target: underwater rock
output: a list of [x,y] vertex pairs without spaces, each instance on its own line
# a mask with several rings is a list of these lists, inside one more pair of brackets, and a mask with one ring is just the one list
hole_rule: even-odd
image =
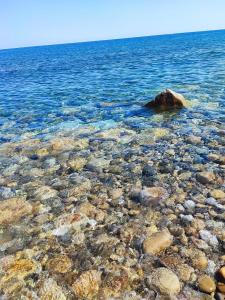
[[87,225],[89,219],[88,219],[86,215],[75,213],[72,213],[68,214],[63,214],[56,219],[55,222],[56,227],[52,232],[53,235],[58,236],[62,236],[66,234],[72,229],[78,232],[82,229],[80,228],[83,227]]
[[192,135],[190,136],[186,139],[188,143],[196,145],[201,144],[202,140],[201,137]]
[[0,225],[6,225],[17,222],[18,221],[23,217],[32,213],[32,207],[28,202],[21,198],[13,198],[5,200],[4,200],[0,202]]
[[58,286],[56,281],[51,278],[47,279],[43,282],[43,283],[39,293],[40,297],[40,300],[66,300],[67,298],[63,292],[63,291],[60,286]]
[[208,265],[208,260],[204,252],[201,251],[197,249],[192,248],[194,249],[188,249],[188,252],[187,250],[186,254],[191,260],[192,266],[197,269],[202,271],[206,269],[207,269]]
[[140,201],[142,205],[147,205],[145,206],[152,205],[156,205],[160,202],[166,200],[169,196],[167,190],[162,187],[150,187],[148,188],[146,187],[140,192],[139,197]]
[[225,192],[223,190],[217,189],[215,189],[211,191],[210,194],[213,198],[218,199],[225,199]]
[[87,169],[94,172],[100,172],[104,169],[108,167],[110,163],[111,162],[103,158],[93,158],[91,161],[90,160],[86,166]]
[[224,281],[225,279],[225,266],[223,266],[223,268],[222,266],[218,272],[220,275],[220,277],[221,275]]
[[55,152],[70,150],[80,150],[84,149],[88,147],[88,140],[86,139],[81,139],[75,140],[68,138],[63,137],[61,138],[56,138],[52,140],[50,142],[52,150]]
[[73,197],[78,197],[88,192],[91,188],[91,181],[87,178],[83,176],[81,176],[75,173],[73,173],[68,177],[69,181],[72,185],[73,186],[69,189],[66,189],[64,193],[61,196],[64,198]]
[[[18,294],[18,293],[25,284],[25,279],[31,275],[35,273],[40,272],[40,268],[39,264],[34,261],[30,259],[15,259],[17,260],[12,260],[7,264],[5,264],[4,269],[4,274],[0,279],[0,294],[2,291],[5,295],[11,297],[6,299],[19,299]],[[0,299],[2,299],[1,296]],[[17,297],[12,297],[15,296]]]
[[211,233],[210,231],[206,230],[200,230],[199,233],[200,236],[202,240],[203,240],[211,246],[215,248],[218,247],[219,242],[218,241],[216,236],[212,234]]
[[123,299],[121,297],[121,293],[127,288],[129,283],[129,279],[128,272],[124,269],[121,268],[121,269],[114,272],[109,272],[104,279],[102,289],[102,293],[103,299],[114,299],[115,297],[119,299]]
[[169,255],[161,258],[160,261],[166,268],[170,269],[176,273],[182,281],[190,283],[189,282],[191,281],[193,273],[194,273],[194,268],[183,262],[185,261],[177,255],[172,254],[174,255]]
[[36,150],[36,155],[42,157],[46,156],[50,153],[49,152],[47,148],[40,148]]
[[2,199],[6,199],[11,198],[15,196],[15,194],[12,190],[11,188],[7,187],[1,187],[0,190],[0,200]]
[[195,209],[195,205],[196,206],[194,201],[190,200],[186,200],[184,203],[184,206],[187,210],[192,211]]
[[87,271],[81,274],[79,278],[73,283],[72,288],[75,295],[78,299],[92,299],[97,295],[99,291],[99,287],[101,282],[101,273],[95,270],[89,270],[91,271]]
[[197,173],[196,177],[199,182],[203,184],[211,183],[211,182],[215,181],[216,178],[214,173],[212,172],[202,171],[204,172],[201,172]]
[[[225,283],[221,282],[218,282],[217,284],[217,288],[223,295],[224,298],[225,290]],[[222,299],[224,299],[223,297]]]
[[117,188],[119,189],[110,190],[109,193],[109,197],[114,200],[120,198],[123,194],[123,189],[121,188]]
[[175,92],[169,89],[167,89],[158,95],[157,95],[153,101],[148,102],[145,106],[145,107],[150,108],[164,108],[162,109],[171,108],[181,108],[186,106],[186,101],[184,97],[182,95]]
[[147,278],[148,284],[149,286],[161,294],[167,296],[171,296],[176,295],[180,292],[181,286],[180,287],[180,282],[176,274],[170,270],[166,268],[162,267],[155,270],[151,276]]
[[209,293],[209,294],[215,291],[216,289],[216,285],[213,279],[210,277],[206,275],[204,275],[200,277],[198,281],[199,288],[202,292]]
[[35,273],[38,269],[38,266],[36,262],[32,260],[28,259],[17,259],[19,260],[12,261],[8,268],[6,272],[5,277],[7,277],[7,280],[14,277],[19,279],[23,279],[30,275],[31,274]]
[[64,255],[59,255],[49,260],[47,264],[47,267],[50,272],[57,273],[62,273],[62,274],[66,273],[70,270],[72,266],[72,262],[68,256]]
[[159,253],[167,248],[172,244],[173,240],[173,236],[166,230],[162,230],[164,231],[154,233],[145,239],[143,243],[143,247],[144,253],[153,254],[155,255]]
[[57,196],[57,191],[53,189],[48,186],[43,186],[39,188],[35,191],[34,196],[37,200],[44,201],[48,199],[53,198]]
[[75,171],[79,171],[82,170],[86,163],[86,159],[82,157],[77,157],[75,158],[74,158],[68,161],[68,165],[71,169]]

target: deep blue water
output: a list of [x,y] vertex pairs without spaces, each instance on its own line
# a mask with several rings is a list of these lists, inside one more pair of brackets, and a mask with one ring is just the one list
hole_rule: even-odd
[[[73,129],[87,125],[92,125],[99,129],[121,126],[132,128],[142,128],[154,126],[164,126],[168,120],[177,123],[181,131],[193,130],[190,123],[204,126],[210,122],[221,124],[224,120],[225,82],[225,30],[217,31],[148,37],[107,41],[13,49],[0,51],[0,142],[15,141],[30,132],[34,135],[47,134],[68,128]],[[152,112],[143,108],[143,104],[154,97],[157,93],[166,88],[170,88],[181,93],[190,100],[191,106],[187,109],[173,115],[164,114],[159,117]]]

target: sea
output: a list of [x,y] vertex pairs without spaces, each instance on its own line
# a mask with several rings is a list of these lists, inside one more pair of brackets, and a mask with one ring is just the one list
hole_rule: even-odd
[[[47,138],[57,131],[80,128],[84,126],[92,126],[99,130],[120,127],[140,129],[158,126],[166,126],[167,122],[176,122],[182,132],[188,133],[194,130],[201,130],[201,126],[213,123],[220,123],[224,120],[225,82],[225,30],[166,35],[103,41],[12,49],[0,51],[0,143],[17,141],[29,136],[41,138]],[[173,114],[156,115],[142,106],[167,87],[183,94],[190,102],[190,108]],[[197,123],[197,128],[192,127]]]

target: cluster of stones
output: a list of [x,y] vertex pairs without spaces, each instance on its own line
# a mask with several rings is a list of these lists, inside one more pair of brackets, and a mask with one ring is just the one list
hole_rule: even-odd
[[81,299],[178,299],[224,299],[225,291],[224,220],[225,214],[224,171],[225,161],[222,155],[223,133],[218,127],[214,142],[210,140],[204,130],[200,136],[181,136],[172,125],[168,128],[157,128],[137,132],[130,129],[116,129],[100,132],[95,130],[89,135],[78,131],[67,136],[60,135],[48,141],[42,141],[33,139],[15,143],[4,144],[0,149],[1,162],[0,189],[0,296],[4,299],[64,300]]

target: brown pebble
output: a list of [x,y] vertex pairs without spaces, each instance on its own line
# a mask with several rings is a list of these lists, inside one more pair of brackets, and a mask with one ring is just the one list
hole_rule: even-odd
[[72,265],[72,261],[65,255],[59,255],[49,260],[47,265],[50,272],[57,273],[62,273],[62,274],[66,273],[71,269]]
[[215,181],[216,177],[215,179],[215,176],[213,172],[209,172],[205,171],[203,172],[201,172],[197,173],[196,177],[198,181],[202,183],[203,184],[207,184],[212,182]]
[[222,255],[220,258],[220,260],[224,261],[225,263],[225,255]]
[[221,190],[217,189],[214,189],[210,194],[213,198],[218,199],[225,199],[225,192]]
[[168,296],[179,294],[181,287],[179,279],[175,273],[170,270],[166,268],[162,267],[157,269],[153,272],[151,276],[148,277],[147,282],[148,286],[163,295]]
[[225,283],[219,282],[217,284],[217,288],[221,293],[225,294]]
[[216,290],[216,286],[214,280],[210,277],[206,275],[204,275],[199,278],[198,283],[199,288],[202,292],[211,293],[215,291]]
[[225,278],[225,266],[224,266],[220,268],[219,273],[223,278],[224,280]]
[[205,270],[208,266],[208,262],[207,258],[204,253],[197,253],[197,255],[193,257],[192,262],[194,267],[198,269],[199,270]]
[[173,240],[173,236],[166,230],[162,230],[164,231],[154,233],[145,239],[143,245],[143,249],[145,253],[151,254],[155,254],[155,255],[159,253],[167,248],[172,245]]
[[98,293],[101,280],[101,273],[97,271],[93,270],[89,270],[91,271],[87,271],[81,274],[79,278],[73,283],[72,288],[75,295],[78,299],[93,299],[97,294]]

